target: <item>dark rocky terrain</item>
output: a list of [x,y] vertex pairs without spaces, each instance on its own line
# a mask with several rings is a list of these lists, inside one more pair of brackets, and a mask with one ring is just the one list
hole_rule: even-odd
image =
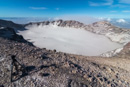
[[6,28],[2,27],[4,28],[0,29],[0,37],[11,40],[15,40],[14,41],[28,43],[29,45],[33,45],[33,44],[25,40],[22,35],[20,35],[16,34],[15,30],[14,29],[9,27],[4,27]]
[[[0,80],[0,85],[4,87],[130,87],[130,62],[130,43],[126,44],[123,49],[117,56],[109,58],[105,57],[93,57],[77,55],[69,54],[60,52],[56,52],[56,50],[49,50],[45,49],[45,48],[41,49],[32,45],[31,43],[27,41],[21,36],[16,34],[13,28],[9,28],[9,25],[8,27],[0,29]],[[19,60],[21,64],[23,64],[24,65],[26,70],[27,70],[27,74],[24,73],[26,72],[21,72],[17,74],[19,75],[14,75],[13,80],[13,82],[10,82],[11,74],[11,55],[16,55],[17,60]],[[80,26],[80,27],[84,24],[78,25],[75,24],[75,26]],[[0,25],[2,28],[3,26],[0,23]],[[71,23],[66,22],[69,24]],[[48,23],[47,21],[46,24]]]

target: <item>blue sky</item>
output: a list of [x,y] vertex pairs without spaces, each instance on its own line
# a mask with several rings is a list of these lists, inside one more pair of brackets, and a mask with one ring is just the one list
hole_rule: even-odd
[[130,0],[0,0],[0,17],[55,17],[67,15],[75,15],[86,16],[99,17],[116,18],[130,18]]

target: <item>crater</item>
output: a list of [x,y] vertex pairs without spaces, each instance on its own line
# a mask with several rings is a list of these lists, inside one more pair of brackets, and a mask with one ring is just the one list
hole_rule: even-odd
[[46,48],[52,50],[56,49],[58,51],[68,53],[81,55],[88,56],[97,56],[103,53],[105,53],[109,51],[115,50],[115,49],[123,47],[123,45],[118,43],[113,42],[109,39],[106,37],[102,35],[97,34],[87,31],[84,29],[73,28],[67,27],[61,27],[54,25],[29,25],[25,27],[28,30],[20,31],[19,30],[19,34],[22,35],[23,35],[23,37],[31,42],[33,42],[34,45],[41,48]]

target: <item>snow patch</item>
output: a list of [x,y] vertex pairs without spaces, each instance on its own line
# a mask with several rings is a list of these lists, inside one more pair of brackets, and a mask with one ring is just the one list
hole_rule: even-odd
[[112,40],[114,42],[116,42],[124,44],[128,43],[130,40],[130,35],[126,33],[122,33],[118,34],[111,32],[109,33],[107,33],[106,36]]
[[120,19],[115,22],[121,23],[125,23],[127,22],[123,19]]
[[118,48],[118,49],[111,51],[101,54],[101,56],[106,57],[111,57],[115,56],[123,50],[123,48]]

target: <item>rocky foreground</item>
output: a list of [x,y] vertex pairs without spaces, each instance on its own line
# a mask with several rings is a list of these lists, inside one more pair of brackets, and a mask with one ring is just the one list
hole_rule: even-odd
[[[130,58],[130,43],[126,44],[120,53],[119,53],[115,56],[110,58],[104,57],[90,57],[63,53],[61,52],[56,52],[56,50],[49,50],[45,49],[45,48],[41,49],[32,45],[31,43],[27,41],[21,36],[17,35],[13,29],[11,28],[1,28],[0,31],[0,87],[130,87]],[[10,83],[11,73],[11,55],[16,55],[16,57],[20,62],[20,63],[24,65],[27,70],[28,71],[26,75],[21,75],[20,73],[17,77],[15,76],[13,77],[14,81]]]

